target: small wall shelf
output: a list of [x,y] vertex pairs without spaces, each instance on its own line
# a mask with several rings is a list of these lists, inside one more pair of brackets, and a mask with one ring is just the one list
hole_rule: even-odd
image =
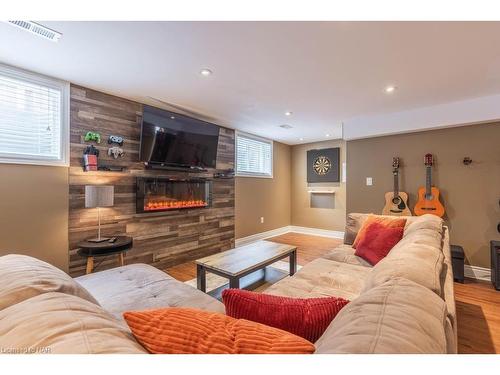
[[313,194],[335,194],[335,191],[333,190],[308,190],[308,193]]

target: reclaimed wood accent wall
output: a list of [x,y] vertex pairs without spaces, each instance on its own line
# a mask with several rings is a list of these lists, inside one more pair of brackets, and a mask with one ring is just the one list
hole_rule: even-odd
[[[69,251],[71,276],[84,275],[86,261],[77,254],[77,242],[97,235],[97,210],[84,208],[84,185],[106,184],[115,186],[115,206],[110,208],[101,208],[101,228],[103,236],[128,235],[134,237],[134,246],[125,257],[125,263],[148,263],[161,269],[235,247],[234,246],[234,191],[234,179],[213,179],[211,208],[189,209],[161,212],[137,214],[135,204],[135,179],[139,176],[158,176],[176,178],[213,178],[213,173],[219,170],[234,169],[234,130],[221,127],[217,156],[217,168],[201,173],[173,172],[146,170],[139,160],[140,127],[142,112],[142,104],[102,93],[72,84],[70,106],[70,145],[69,192]],[[84,142],[84,136],[89,130],[101,133],[101,144],[92,143],[100,151],[99,164],[121,166],[128,168],[122,172],[99,171],[95,172],[84,172],[82,166],[82,154],[89,142]],[[109,135],[118,135],[124,138],[124,156],[115,160],[106,154],[109,147],[107,140]],[[99,270],[116,267],[116,256],[96,259]]]

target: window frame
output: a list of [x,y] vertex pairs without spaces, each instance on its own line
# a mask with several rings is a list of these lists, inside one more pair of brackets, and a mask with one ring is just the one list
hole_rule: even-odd
[[[244,132],[236,130],[235,133],[235,177],[260,178],[265,178],[274,179],[274,142],[273,140],[251,134]],[[265,143],[270,144],[271,148],[271,156],[270,165],[271,167],[270,174],[266,174],[251,172],[242,172],[238,171],[238,157],[237,138],[240,137],[247,138]]]
[[60,106],[61,110],[60,117],[61,121],[60,128],[60,157],[56,159],[44,157],[40,155],[28,155],[5,153],[0,152],[0,164],[18,164],[48,166],[60,166],[69,167],[69,161],[70,148],[69,135],[70,111],[70,83],[66,81],[61,80],[0,63],[0,75],[30,83],[41,85],[61,91]]

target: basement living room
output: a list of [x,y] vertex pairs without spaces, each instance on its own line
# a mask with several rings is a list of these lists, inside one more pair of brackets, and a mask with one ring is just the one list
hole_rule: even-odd
[[[500,354],[500,62],[500,22],[230,21],[22,21],[0,21],[0,353],[10,354],[286,354],[356,354]],[[277,357],[282,364],[292,357]]]

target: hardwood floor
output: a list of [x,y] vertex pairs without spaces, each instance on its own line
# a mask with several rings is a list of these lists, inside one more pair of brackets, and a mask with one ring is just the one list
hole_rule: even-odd
[[458,334],[458,349],[459,353],[500,353],[500,291],[496,291],[490,282],[477,282],[473,280],[466,280],[465,284],[455,283],[455,296],[457,312]]
[[[473,280],[466,280],[465,284],[455,283],[455,295],[457,311],[458,335],[458,353],[500,353],[500,291],[496,291],[489,282],[477,282]],[[270,241],[289,244],[297,246],[298,260],[298,265],[304,265],[317,258],[342,243],[339,239],[328,238],[294,233],[287,234],[271,238]],[[196,277],[196,268],[194,262],[188,262],[165,270],[172,276],[181,281],[187,281]]]

